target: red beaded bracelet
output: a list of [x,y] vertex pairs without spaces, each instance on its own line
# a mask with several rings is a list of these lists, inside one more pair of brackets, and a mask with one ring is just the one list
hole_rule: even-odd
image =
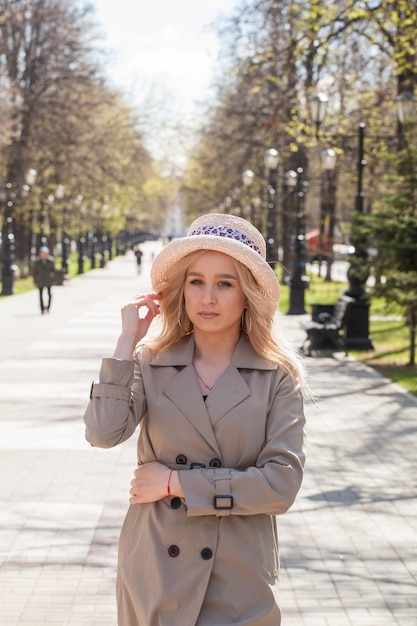
[[169,473],[167,488],[167,492],[168,496],[172,496],[171,495],[170,483],[173,471],[173,469],[171,469]]

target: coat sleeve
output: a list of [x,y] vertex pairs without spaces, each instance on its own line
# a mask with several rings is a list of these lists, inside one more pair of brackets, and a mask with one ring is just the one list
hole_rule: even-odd
[[105,448],[113,447],[125,441],[133,434],[143,415],[146,410],[146,404],[140,371],[138,363],[111,358],[107,358],[102,361],[98,383],[92,383],[89,403],[84,414],[84,421],[86,425],[86,440],[94,446]]
[[179,474],[185,497],[187,516],[214,515],[220,516],[231,515],[249,515],[260,514],[277,515],[286,512],[293,503],[301,485],[305,460],[304,449],[304,430],[305,422],[302,393],[290,375],[284,375],[278,383],[267,418],[264,446],[258,455],[255,465],[242,470],[230,468],[183,470]]

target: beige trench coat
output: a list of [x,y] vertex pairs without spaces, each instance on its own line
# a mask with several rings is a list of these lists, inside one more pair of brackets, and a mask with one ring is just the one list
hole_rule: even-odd
[[139,423],[138,458],[140,464],[156,460],[178,471],[186,499],[167,497],[155,503],[130,506],[120,536],[117,593],[120,626],[277,626],[281,623],[278,599],[278,546],[275,516],[288,510],[300,488],[304,464],[303,443],[304,418],[302,396],[290,377],[257,355],[246,338],[240,338],[231,363],[204,402],[192,363],[194,341],[192,334],[173,347],[154,356],[146,346],[139,349],[134,363],[112,359],[103,359],[98,385],[94,384],[85,417],[87,439],[93,446],[112,447],[130,438]]

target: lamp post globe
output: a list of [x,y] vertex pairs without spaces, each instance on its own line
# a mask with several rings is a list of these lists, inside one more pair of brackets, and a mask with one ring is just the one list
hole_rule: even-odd
[[326,115],[328,103],[328,97],[321,93],[317,94],[309,99],[309,103],[310,117],[316,128],[316,137],[318,140],[320,127]]
[[332,171],[335,169],[336,161],[336,153],[332,148],[328,148],[323,150],[321,154],[321,158],[322,166],[325,171]]
[[398,118],[401,124],[406,124],[410,122],[415,121],[416,117],[416,102],[413,94],[406,92],[399,95],[396,100],[397,102],[397,110]]
[[252,185],[253,181],[255,175],[253,171],[249,169],[246,169],[242,174],[242,181],[245,187],[249,187]]
[[272,170],[276,170],[278,165],[279,159],[279,153],[276,149],[272,148],[270,148],[265,151],[264,156],[264,161],[266,169],[270,171]]

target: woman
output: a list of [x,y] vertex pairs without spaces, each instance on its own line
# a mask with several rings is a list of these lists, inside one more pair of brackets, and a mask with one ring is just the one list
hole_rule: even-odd
[[[279,299],[279,286],[274,273],[266,261],[264,237],[247,221],[231,215],[209,214],[194,221],[186,237],[172,241],[155,258],[151,272],[154,292],[137,296],[122,309],[122,330],[112,359],[103,359],[99,384],[93,384],[90,403],[85,414],[87,440],[95,446],[110,447],[129,439],[139,424],[138,465],[131,484],[129,509],[120,536],[117,588],[119,626],[277,626],[281,623],[278,602],[278,554],[275,516],[289,510],[301,485],[304,461],[303,446],[304,423],[301,372],[294,355],[273,338],[273,322]],[[137,348],[156,317],[159,323],[158,333]]]

